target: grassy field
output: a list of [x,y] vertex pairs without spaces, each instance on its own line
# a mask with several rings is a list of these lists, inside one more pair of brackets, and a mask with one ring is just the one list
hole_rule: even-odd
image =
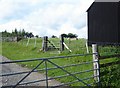
[[[39,58],[48,57],[68,55],[77,54],[86,54],[86,50],[85,45],[86,40],[84,39],[75,40],[69,41],[66,39],[65,38],[65,42],[72,51],[72,53],[70,53],[66,48],[64,52],[59,53],[58,50],[53,50],[45,52],[40,52],[39,49],[41,49],[42,45],[42,40],[40,37],[37,41],[36,47],[34,47],[34,39],[30,39],[28,46],[26,46],[27,42],[27,39],[22,40],[19,42],[2,42],[2,55],[7,57],[8,58],[12,60],[17,60],[28,59]],[[73,64],[78,64],[80,63],[92,61],[92,55],[88,56],[86,56],[70,58],[60,59],[50,60],[60,66],[63,66]],[[119,69],[117,69],[112,75],[112,73],[105,76],[106,77],[101,78],[103,86],[104,85],[111,85],[116,86],[114,85],[119,84],[120,80],[118,80],[116,83],[116,79],[112,80],[110,79],[112,78],[114,74],[118,74],[117,76],[119,79],[119,73],[120,73]],[[120,53],[118,49],[115,47],[99,47],[100,54],[103,55],[108,55],[118,53]],[[66,68],[64,69],[72,73],[92,69],[92,64],[90,64],[88,65],[79,66],[75,67]],[[56,76],[63,75],[67,74],[59,69],[54,70],[48,71],[49,76],[53,77]],[[36,62],[26,63],[21,63],[20,62],[21,66],[25,66],[29,68],[32,68],[37,65],[38,61],[34,61]],[[69,77],[62,78],[60,79],[55,79],[58,80],[63,83],[70,82],[75,80],[77,80],[72,77],[71,76]],[[76,75],[76,76],[82,79],[85,78],[89,77],[93,75],[93,72],[89,72],[87,73]],[[59,46],[59,39],[55,38],[51,38],[50,40],[55,43],[56,46]],[[110,73],[111,69],[113,69],[118,68],[118,65],[113,67],[108,67],[107,69],[103,69],[101,70],[106,72],[109,71]],[[108,59],[100,62],[100,63],[104,63],[114,61],[119,59],[117,58],[113,59]],[[71,85],[73,86],[84,86],[84,84],[79,82],[77,83]],[[44,68],[44,64],[42,64],[38,69]],[[94,81],[92,80],[86,81],[86,79],[85,82],[90,83]],[[48,63],[48,67],[52,67],[54,66]],[[89,47],[90,52],[91,54],[91,47]],[[110,78],[108,77],[109,75],[110,77]],[[44,73],[43,71],[42,73]]]

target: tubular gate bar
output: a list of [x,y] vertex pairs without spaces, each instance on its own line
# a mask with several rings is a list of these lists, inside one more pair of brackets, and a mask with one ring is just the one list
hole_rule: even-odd
[[32,59],[20,60],[10,61],[4,62],[0,62],[0,64],[15,63],[26,62],[36,61],[39,61],[49,59],[49,60],[52,59],[58,59],[67,58],[81,56],[85,56],[92,55],[94,54],[76,54],[74,55],[62,56],[49,57],[45,58],[38,58]]
[[[86,86],[93,86],[97,84],[98,87],[102,86],[100,84],[100,67],[103,65],[99,64],[99,58],[100,60],[102,59],[114,57],[120,57],[119,53],[118,55],[104,56],[99,57],[99,54],[97,49],[97,45],[93,43],[92,48],[93,53],[91,54],[80,54],[65,56],[59,56],[44,58],[39,58],[23,60],[8,61],[4,62],[0,62],[0,65],[15,63],[26,62],[40,61],[32,70],[28,71],[21,72],[7,73],[2,74],[1,72],[0,77],[4,77],[8,76],[7,77],[20,74],[27,74],[24,77],[19,80],[16,84],[8,85],[6,86],[12,88],[16,88],[18,86],[23,85],[36,83],[44,81],[46,82],[46,88],[50,87],[49,86],[49,82],[47,81],[59,78],[62,78],[70,76],[74,78],[75,78],[75,80],[71,82],[71,81],[66,83],[62,83],[58,85],[52,86],[52,88],[60,87],[64,86],[68,86],[75,83],[79,82]],[[75,57],[90,56],[92,56],[93,54],[93,61],[85,62],[74,64],[67,65],[61,66],[60,66],[51,60],[55,59],[54,60],[67,58],[72,59]],[[41,72],[39,71],[44,71],[45,73],[45,78],[43,79],[36,80],[25,82],[23,82],[31,73],[36,72]],[[77,72],[72,73],[66,70],[66,68],[78,66],[85,65],[89,65],[87,64],[92,65],[93,63],[93,68],[84,70]],[[66,74],[58,76],[50,77],[48,77],[48,71],[55,70],[55,69],[59,69],[62,70],[65,74],[66,72]],[[93,75],[85,78],[80,78],[75,75],[81,74],[80,75],[88,72],[93,72]],[[87,80],[91,80],[89,79],[93,79],[93,81],[95,81],[90,84],[85,81]],[[41,64],[44,64],[45,68],[41,69],[37,68],[41,66]],[[48,64],[50,64],[55,67],[48,67]],[[115,62],[115,64],[119,64],[120,62],[120,61],[116,61],[118,62]],[[107,63],[109,64],[105,64],[109,66],[112,63]],[[5,86],[7,85],[3,86],[3,87],[7,87]]]
[[[27,74],[24,77],[19,80],[16,84],[8,85],[7,86],[14,88],[18,87],[17,86],[29,84],[45,81],[46,83],[46,88],[50,87],[49,86],[49,82],[47,81],[54,79],[67,77],[70,76],[77,80],[75,80],[71,82],[71,81],[66,83],[62,83],[58,85],[52,86],[53,88],[57,87],[66,86],[66,85],[68,86],[74,83],[80,82],[81,83],[86,86],[93,86],[95,83],[95,87],[97,83],[99,87],[100,79],[100,73],[99,75],[100,71],[98,70],[100,70],[99,66],[98,53],[96,47],[96,45],[93,45],[93,51],[95,51],[91,54],[80,54],[65,56],[59,56],[44,58],[26,59],[28,60],[18,60],[12,61],[0,62],[0,65],[15,63],[26,62],[40,61],[31,71],[17,72],[12,73],[8,73],[0,74],[0,77],[10,76],[14,75],[23,74]],[[77,64],[72,64],[68,65],[60,66],[52,61],[54,59],[62,59],[66,58],[73,59],[75,57],[90,56],[92,56],[93,54],[93,61],[79,63]],[[34,72],[38,72],[39,71],[44,71],[45,73],[45,78],[43,79],[31,81],[25,82],[23,82],[30,74]],[[92,68],[91,69],[87,69],[83,71],[83,70],[81,71],[72,73],[66,70],[65,68],[74,67],[76,66],[87,65],[87,64],[92,65],[93,63],[93,67],[91,66]],[[65,73],[64,75],[56,76],[52,77],[48,77],[48,72],[49,70],[53,70],[55,69],[59,69]],[[81,74],[87,73],[88,72],[93,72],[94,74],[94,75],[84,78],[77,77],[76,75]],[[41,69],[37,68],[41,66],[41,64],[44,64],[45,68]],[[84,80],[91,80],[91,79],[93,80],[91,84],[88,83]],[[52,65],[53,66],[55,67],[50,67],[49,69],[48,64],[48,63]],[[5,87],[4,85],[3,87]]]
[[[19,72],[11,73],[0,74],[0,77],[16,75],[21,74],[26,74],[23,78],[19,80],[16,84],[12,85],[6,85],[13,88],[15,88],[20,85],[30,84],[39,82],[46,81],[46,88],[48,88],[49,87],[48,80],[50,80],[58,78],[63,78],[69,76],[70,76],[76,79],[75,81],[66,83],[62,83],[58,85],[52,86],[55,87],[59,87],[63,86],[68,85],[79,82],[83,83],[85,86],[92,86],[84,81],[87,80],[89,80],[94,78],[95,77],[97,76],[86,77],[88,78],[83,78],[81,79],[76,76],[76,74],[80,74],[95,71],[93,70],[98,70],[96,69],[90,69],[78,72],[71,73],[68,71],[64,69],[70,67],[71,67],[84,65],[89,64],[95,63],[96,61],[85,62],[77,64],[66,65],[64,66],[60,66],[50,60],[54,59],[58,59],[67,58],[73,59],[71,57],[85,56],[92,55],[94,54],[87,54],[81,55],[83,54],[77,54],[77,55],[61,56],[52,57],[46,58],[40,58],[32,59],[24,60],[8,61],[4,62],[0,62],[0,65],[7,64],[16,63],[25,62],[40,61],[42,61],[37,65],[30,71]],[[27,82],[23,82],[23,80],[27,78],[32,72],[37,72],[40,71],[45,71],[46,78],[41,80],[36,80]],[[65,71],[66,75],[57,76],[53,77],[49,77],[48,79],[48,70],[53,70],[56,69],[61,69],[64,73]],[[45,68],[41,69],[36,69],[43,63],[45,64]],[[52,64],[54,66],[56,67],[48,68],[48,63]],[[5,87],[4,85],[3,87]]]

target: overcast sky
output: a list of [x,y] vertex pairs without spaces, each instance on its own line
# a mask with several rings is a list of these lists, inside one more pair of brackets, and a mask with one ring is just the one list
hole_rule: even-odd
[[80,38],[87,38],[87,27],[86,23],[87,19],[86,11],[92,3],[95,0],[0,0],[0,31],[4,31],[5,29],[10,32],[16,28],[19,30],[24,28],[26,32],[33,32],[34,35],[45,36],[49,36],[54,35],[58,36],[62,33],[73,33],[77,34]]

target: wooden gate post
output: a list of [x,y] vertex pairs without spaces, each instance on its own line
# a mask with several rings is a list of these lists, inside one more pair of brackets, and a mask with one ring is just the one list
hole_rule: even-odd
[[43,51],[47,51],[48,49],[48,38],[49,37],[45,36],[44,35],[42,45],[42,49]]
[[93,56],[93,61],[94,75],[94,79],[96,82],[96,84],[97,82],[99,87],[100,85],[100,72],[99,61],[98,54],[99,56],[98,51],[98,49],[97,44],[92,44],[92,48]]
[[64,51],[64,43],[63,45],[64,41],[64,38],[61,34],[60,39],[60,51]]

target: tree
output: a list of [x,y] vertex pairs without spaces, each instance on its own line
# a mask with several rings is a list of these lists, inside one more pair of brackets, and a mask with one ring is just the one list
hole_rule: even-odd
[[18,33],[18,36],[21,37],[22,37],[22,35],[21,28]]
[[21,32],[22,36],[23,37],[24,37],[26,33],[24,29],[22,29],[22,34]]
[[14,36],[14,31],[12,29],[12,36]]
[[18,32],[16,28],[15,27],[15,32],[14,30],[15,36],[18,36]]
[[[2,33],[2,37],[17,37],[24,38],[26,35],[26,39],[28,37],[32,38],[30,37],[34,37],[33,33],[32,32],[28,33],[30,32],[25,32],[25,30],[23,28],[21,32],[21,30],[18,31],[15,27],[15,30],[12,30],[12,33],[7,32],[6,30],[2,32],[0,33]],[[38,35],[35,37],[40,37]]]
[[69,36],[66,34],[62,34],[60,35],[66,38]]
[[76,34],[68,33],[68,37],[71,38],[77,38],[78,36]]
[[28,32],[28,37],[30,37],[30,38],[35,36],[32,34],[32,32],[30,32],[29,34]]
[[7,30],[5,30],[4,33],[7,33]]
[[3,33],[2,31],[2,37],[7,37],[7,33],[6,29]]
[[39,38],[39,35],[34,36],[37,38]]
[[25,34],[26,38],[29,37],[29,33],[27,31]]
[[16,37],[16,35],[17,37],[19,33],[16,28],[15,28],[14,32],[12,29],[12,36]]
[[52,34],[52,38],[57,38],[57,36],[53,35]]
[[6,31],[2,32],[2,37],[10,37],[11,35],[11,33],[10,33],[5,30]]

